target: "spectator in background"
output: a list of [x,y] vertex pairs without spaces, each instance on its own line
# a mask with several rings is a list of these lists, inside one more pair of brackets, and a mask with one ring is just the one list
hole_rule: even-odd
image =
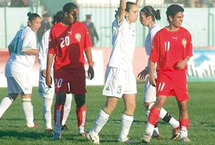
[[26,7],[30,6],[30,1],[28,0],[11,0],[10,5],[12,7]]
[[86,25],[89,32],[90,33],[91,41],[93,45],[94,46],[96,42],[94,38],[95,37],[98,42],[99,40],[99,38],[95,27],[93,23],[92,21],[91,23],[91,15],[87,14],[89,15],[86,15],[86,19],[83,23]]
[[43,14],[43,19],[41,25],[41,26],[37,33],[37,42],[41,42],[42,37],[44,33],[45,32],[50,29],[52,25],[51,26],[50,20],[50,16],[48,12],[47,12]]

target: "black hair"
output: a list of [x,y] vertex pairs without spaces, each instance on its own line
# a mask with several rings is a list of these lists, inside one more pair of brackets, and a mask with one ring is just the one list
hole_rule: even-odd
[[66,11],[68,13],[73,12],[73,16],[75,21],[76,21],[78,17],[76,13],[75,9],[78,9],[78,6],[76,4],[69,2],[71,3],[67,3],[63,6],[63,10],[64,14]]
[[132,5],[137,5],[135,3],[131,2],[126,2],[126,7],[125,11],[129,12],[131,8]]
[[[33,13],[29,12],[27,13],[28,19],[28,21],[31,22],[37,18],[39,18],[37,17],[41,18],[40,15],[36,14],[38,13]],[[28,25],[29,25],[29,24],[28,23]]]
[[173,17],[179,12],[184,12],[184,10],[181,6],[176,4],[174,4],[170,5],[167,9],[166,13],[167,17],[167,20],[170,21],[169,18],[169,16]]
[[64,22],[65,20],[65,16],[63,11],[58,11],[53,17],[52,25],[53,23],[53,25],[58,22]]
[[160,10],[156,10],[156,12],[152,6],[146,6],[144,7],[139,11],[144,13],[146,17],[151,16],[153,20],[154,21],[156,20],[154,19],[159,20],[161,19],[160,13]]

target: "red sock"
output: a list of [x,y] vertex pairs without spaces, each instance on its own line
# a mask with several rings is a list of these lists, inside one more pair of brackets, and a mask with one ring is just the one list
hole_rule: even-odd
[[87,107],[88,106],[84,105],[81,107],[77,107],[76,109],[76,113],[78,121],[78,127],[83,126],[84,127],[85,126],[86,118],[86,113]]
[[183,118],[179,120],[180,124],[180,128],[181,126],[185,126],[187,129],[188,131],[189,126],[189,122],[190,122],[189,118]]
[[60,124],[62,124],[63,112],[63,105],[59,104],[55,104],[54,111],[54,123],[55,125],[57,121],[60,121]]
[[150,112],[148,119],[148,122],[153,125],[155,126],[159,118],[160,110],[159,110],[155,107],[153,107]]

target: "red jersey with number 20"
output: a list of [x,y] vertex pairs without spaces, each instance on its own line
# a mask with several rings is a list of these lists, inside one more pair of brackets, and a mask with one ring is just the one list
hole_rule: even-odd
[[[150,58],[151,61],[153,62],[157,62],[157,71],[178,71],[175,66],[176,66],[178,62],[184,59],[188,56],[192,57],[192,40],[191,35],[189,32],[189,31],[182,27],[179,27],[178,31],[169,31],[165,28],[161,29],[155,36],[153,40],[151,53]],[[179,69],[182,70],[187,70],[187,64],[183,69]]]
[[80,67],[84,65],[85,61],[84,54],[84,50],[92,46],[91,40],[88,31],[86,27],[83,23],[77,21],[71,25],[68,26],[64,25],[60,22],[54,25],[51,30],[50,34],[49,47],[49,52],[47,53],[53,54],[55,55],[55,59],[54,68],[55,71],[63,68],[64,69],[72,69]]

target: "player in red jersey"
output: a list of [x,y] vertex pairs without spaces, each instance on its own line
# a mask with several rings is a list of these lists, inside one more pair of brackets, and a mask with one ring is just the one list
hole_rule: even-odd
[[47,74],[46,81],[47,85],[51,87],[51,67],[54,58],[54,72],[55,86],[56,98],[54,116],[55,116],[54,139],[57,139],[61,137],[61,124],[63,113],[63,106],[66,97],[66,93],[70,93],[74,94],[76,105],[76,112],[78,120],[78,133],[84,136],[85,132],[86,108],[85,99],[85,95],[86,91],[85,86],[85,74],[84,65],[85,63],[84,52],[85,54],[89,65],[88,74],[91,80],[94,76],[93,64],[92,60],[91,47],[92,45],[89,34],[85,25],[77,20],[78,15],[79,11],[77,6],[73,3],[68,3],[63,6],[63,10],[65,15],[65,23],[60,22],[54,25],[51,30],[50,35],[50,39],[48,55],[47,70]]
[[[151,54],[150,57],[150,83],[154,86],[156,86],[157,94],[157,98],[156,102],[149,115],[145,136],[142,139],[142,141],[148,143],[150,141],[154,127],[159,117],[160,110],[163,106],[168,96],[175,96],[177,100],[179,108],[180,135],[180,141],[190,141],[188,137],[189,117],[188,118],[187,102],[189,98],[188,94],[186,74],[187,67],[187,63],[189,59],[192,55],[192,43],[191,34],[185,28],[181,27],[183,21],[184,13],[183,15],[184,10],[181,6],[175,4],[168,6],[166,14],[170,25],[162,29],[156,34],[153,41]],[[154,64],[157,63],[157,81],[155,80],[154,71]]]

